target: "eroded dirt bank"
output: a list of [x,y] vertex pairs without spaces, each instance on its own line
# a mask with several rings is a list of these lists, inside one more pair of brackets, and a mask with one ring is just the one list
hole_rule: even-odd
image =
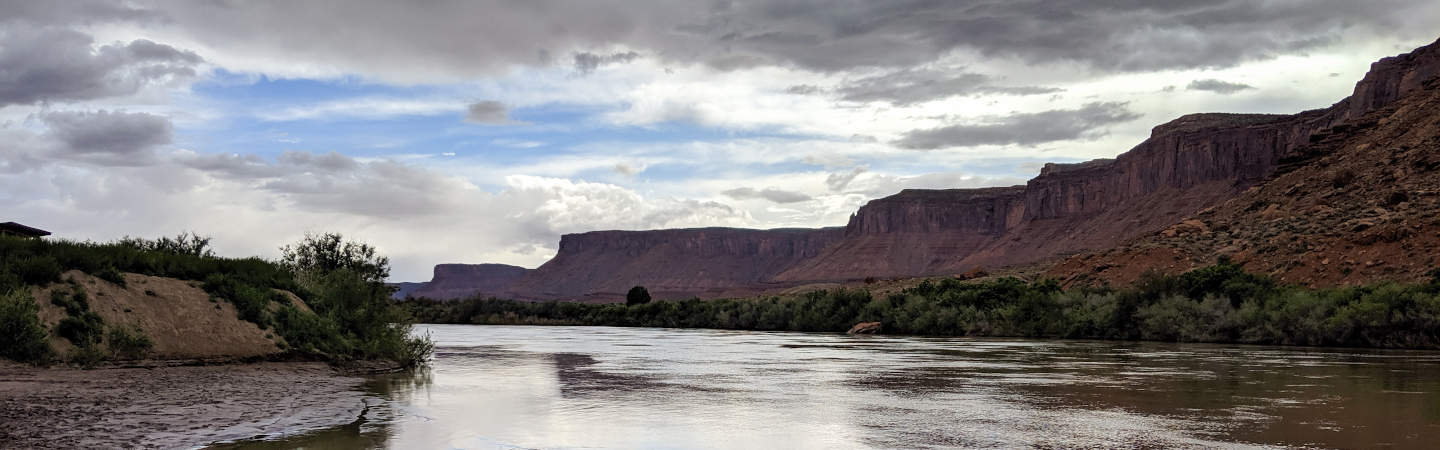
[[210,366],[83,370],[62,368],[41,369],[0,361],[0,444],[0,448],[184,448],[267,435],[287,434],[352,423],[364,410],[366,395],[360,390],[361,378],[342,375],[323,363],[263,363]]

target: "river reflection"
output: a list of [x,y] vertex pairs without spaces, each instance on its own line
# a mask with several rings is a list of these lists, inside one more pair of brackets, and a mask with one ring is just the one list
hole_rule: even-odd
[[936,447],[1373,447],[1426,448],[1440,441],[1440,353],[1180,344],[849,336],[844,335],[586,327],[436,326],[423,327],[439,344],[431,368],[417,373],[376,378],[367,385],[375,395],[362,418],[350,425],[275,441],[241,443],[230,448],[913,448]]

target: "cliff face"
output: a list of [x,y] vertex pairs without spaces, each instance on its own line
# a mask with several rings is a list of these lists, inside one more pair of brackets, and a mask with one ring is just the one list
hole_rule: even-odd
[[[1316,135],[1319,139],[1304,150],[1310,158],[1303,164],[1292,164],[1254,188],[1165,229],[1106,250],[1082,254],[1066,259],[1049,270],[1049,275],[1072,284],[1131,283],[1147,270],[1179,272],[1212,263],[1220,255],[1226,256],[1253,272],[1267,274],[1287,283],[1315,286],[1355,285],[1380,281],[1428,281],[1440,258],[1440,144],[1440,79],[1433,78],[1401,93],[1394,102],[1373,105],[1365,114]],[[1378,79],[1405,79],[1387,75]]]
[[1025,187],[1015,186],[1002,188],[940,190],[905,190],[898,194],[869,202],[853,215],[844,230],[843,238],[813,258],[805,260],[777,275],[774,280],[781,282],[831,281],[860,279],[869,277],[888,278],[928,274],[959,263],[960,259],[995,241],[1023,220]]
[[468,297],[476,295],[503,295],[511,284],[532,270],[521,267],[501,264],[441,264],[434,267],[432,280],[425,283],[400,283],[401,291],[410,296],[437,299],[452,299]]
[[1407,54],[1383,59],[1356,85],[1353,95],[1328,108],[1287,115],[1225,114],[1191,114],[1154,128],[1148,139],[1116,158],[1077,164],[1050,164],[1022,187],[946,190],[907,190],[862,206],[843,229],[805,230],[753,230],[719,229],[596,232],[563,236],[557,257],[510,287],[510,295],[526,298],[576,298],[591,294],[616,296],[635,284],[673,295],[708,295],[744,287],[794,285],[809,282],[942,275],[971,269],[1031,263],[1083,251],[1113,247],[1133,238],[1154,233],[1245,193],[1281,172],[1311,165],[1341,141],[1384,120],[1395,103],[1431,88],[1440,72],[1440,42]]
[[843,230],[837,228],[756,230],[725,228],[702,228],[646,231],[599,231],[562,236],[557,256],[511,286],[511,296],[526,299],[583,298],[606,300],[621,298],[632,286],[643,285],[657,298],[674,298],[718,294],[731,289],[764,284],[785,268],[815,256],[824,248],[842,236]]

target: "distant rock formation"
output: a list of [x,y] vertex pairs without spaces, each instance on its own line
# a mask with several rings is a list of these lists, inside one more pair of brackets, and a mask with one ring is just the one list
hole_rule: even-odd
[[599,231],[562,236],[557,256],[510,286],[510,296],[525,299],[590,299],[600,301],[622,299],[629,289],[638,285],[644,286],[658,299],[723,295],[737,288],[749,288],[766,284],[778,274],[799,262],[815,257],[823,249],[843,236],[840,228],[755,230],[727,228],[701,228],[645,231]]
[[501,264],[441,264],[434,267],[432,281],[420,283],[396,283],[391,285],[400,289],[396,294],[396,298],[412,297],[438,299],[455,299],[481,295],[505,295],[510,285],[531,271],[523,267]]
[[[1196,214],[1236,198],[1281,172],[1292,171],[1332,151],[1335,144],[1387,119],[1382,112],[1410,94],[1433,90],[1440,67],[1439,41],[1405,55],[1381,59],[1356,86],[1353,95],[1328,108],[1287,115],[1193,113],[1153,128],[1150,138],[1115,158],[1075,164],[1047,164],[1039,175],[1022,186],[977,189],[909,190],[870,202],[858,210],[844,228],[759,230],[713,228],[683,230],[601,231],[563,236],[556,258],[508,286],[507,296],[528,299],[570,299],[613,300],[635,285],[644,285],[660,299],[691,296],[714,297],[820,282],[959,274],[980,267],[1000,267],[1040,262],[1061,256],[1114,247],[1134,238],[1153,235]],[[1437,117],[1433,109],[1414,113],[1418,120]]]

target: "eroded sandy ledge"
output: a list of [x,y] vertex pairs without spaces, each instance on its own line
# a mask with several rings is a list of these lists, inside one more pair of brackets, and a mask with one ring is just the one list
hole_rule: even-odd
[[262,363],[207,366],[84,370],[61,368],[41,369],[0,361],[0,424],[0,448],[182,448],[256,437],[298,433],[350,423],[362,413],[367,395],[359,388],[364,379],[342,375],[323,363]]

